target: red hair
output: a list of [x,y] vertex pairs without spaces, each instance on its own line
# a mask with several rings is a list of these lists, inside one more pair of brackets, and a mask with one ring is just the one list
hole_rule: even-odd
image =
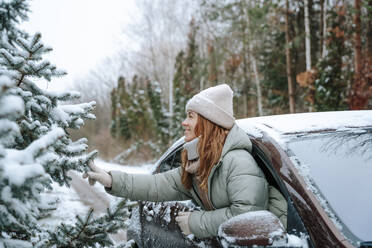
[[[226,129],[217,125],[198,114],[197,117],[197,123],[195,128],[195,132],[196,136],[200,136],[200,139],[198,143],[198,147],[199,161],[200,165],[196,174],[198,178],[201,183],[200,188],[205,191],[208,191],[208,177],[213,167],[219,160],[221,156],[222,150],[226,137],[228,133],[228,129]],[[184,187],[189,190],[192,184],[192,175],[185,170],[188,163],[187,155],[187,151],[184,149],[182,152],[182,171],[181,180]]]

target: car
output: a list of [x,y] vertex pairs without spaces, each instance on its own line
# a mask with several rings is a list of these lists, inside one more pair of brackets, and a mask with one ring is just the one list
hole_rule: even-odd
[[[243,129],[251,139],[253,146],[252,155],[264,173],[270,185],[278,189],[287,201],[288,211],[286,231],[280,224],[273,225],[268,232],[262,233],[262,226],[280,220],[268,211],[247,213],[233,221],[229,220],[221,225],[218,237],[200,240],[191,235],[183,236],[175,221],[178,211],[191,211],[199,209],[191,201],[181,202],[139,202],[139,207],[132,212],[131,223],[128,233],[128,238],[134,239],[138,247],[217,247],[265,245],[296,246],[289,240],[297,236],[301,242],[296,244],[301,247],[372,247],[372,110],[356,111],[317,112],[258,117],[236,120],[237,125]],[[180,152],[183,148],[184,140],[180,137],[161,157],[155,165],[155,173],[160,173],[181,166]],[[255,222],[249,218],[249,214],[255,216],[264,215],[269,218],[260,218]],[[280,232],[273,236],[278,227]],[[281,239],[282,243],[274,242]]]

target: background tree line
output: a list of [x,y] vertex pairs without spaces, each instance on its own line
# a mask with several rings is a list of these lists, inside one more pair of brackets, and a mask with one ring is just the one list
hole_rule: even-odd
[[[185,116],[184,108],[188,99],[199,90],[224,82],[230,85],[234,91],[234,110],[236,118],[300,112],[360,109],[371,109],[372,83],[372,1],[360,0],[351,1],[343,0],[277,0],[273,1],[245,0],[224,1],[220,0],[195,0],[186,4],[181,1],[143,1],[139,1],[143,15],[143,21],[134,26],[130,35],[138,39],[138,49],[124,51],[117,56],[115,65],[123,64],[111,81],[109,89],[111,96],[105,112],[111,112],[111,122],[102,126],[110,127],[114,143],[118,142],[117,147],[131,148],[135,155],[157,154],[178,137],[182,136],[181,122]],[[98,69],[94,73],[99,75],[102,70]],[[137,148],[145,149],[139,154]]]

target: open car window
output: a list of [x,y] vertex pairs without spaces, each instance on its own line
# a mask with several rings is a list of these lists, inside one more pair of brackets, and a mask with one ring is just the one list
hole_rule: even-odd
[[158,173],[161,173],[178,167],[181,166],[181,153],[183,149],[183,145],[179,146],[175,149],[166,157],[161,161],[157,170]]
[[[184,137],[181,137],[168,148],[166,152],[164,152],[162,156],[157,160],[154,167],[155,167],[155,171],[153,171],[153,175],[155,173],[159,173],[160,165],[162,163],[169,158],[169,156],[179,149],[181,147],[182,147],[185,142],[184,139]],[[166,171],[165,169],[164,171]]]

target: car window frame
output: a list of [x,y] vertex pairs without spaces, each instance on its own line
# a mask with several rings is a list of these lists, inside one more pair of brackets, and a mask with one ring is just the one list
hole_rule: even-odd
[[173,156],[176,151],[182,147],[185,143],[184,136],[183,136],[173,143],[162,155],[155,163],[155,169],[152,174],[156,174],[161,172],[160,171],[159,169],[162,163],[168,159],[169,159],[169,157]]
[[[161,173],[179,167],[174,167],[173,164],[175,157],[176,153],[184,148],[183,147],[183,146],[185,142],[182,143],[176,146],[170,151],[166,154],[163,159],[159,159],[159,162],[158,160],[156,168],[153,174]],[[171,168],[167,170],[161,170],[161,167],[163,163],[173,157]]]
[[[287,233],[297,235],[295,236],[301,237],[304,233],[308,237],[307,239],[309,247],[314,248],[315,246],[313,242],[310,238],[309,232],[305,226],[303,219],[301,218],[295,205],[294,204],[290,194],[283,181],[280,177],[275,170],[273,165],[271,161],[271,154],[266,154],[259,146],[260,141],[256,139],[251,139],[252,143],[252,155],[259,166],[264,172],[266,177],[268,172],[273,179],[276,185],[272,185],[282,193],[287,202]],[[266,168],[262,168],[263,165]]]

